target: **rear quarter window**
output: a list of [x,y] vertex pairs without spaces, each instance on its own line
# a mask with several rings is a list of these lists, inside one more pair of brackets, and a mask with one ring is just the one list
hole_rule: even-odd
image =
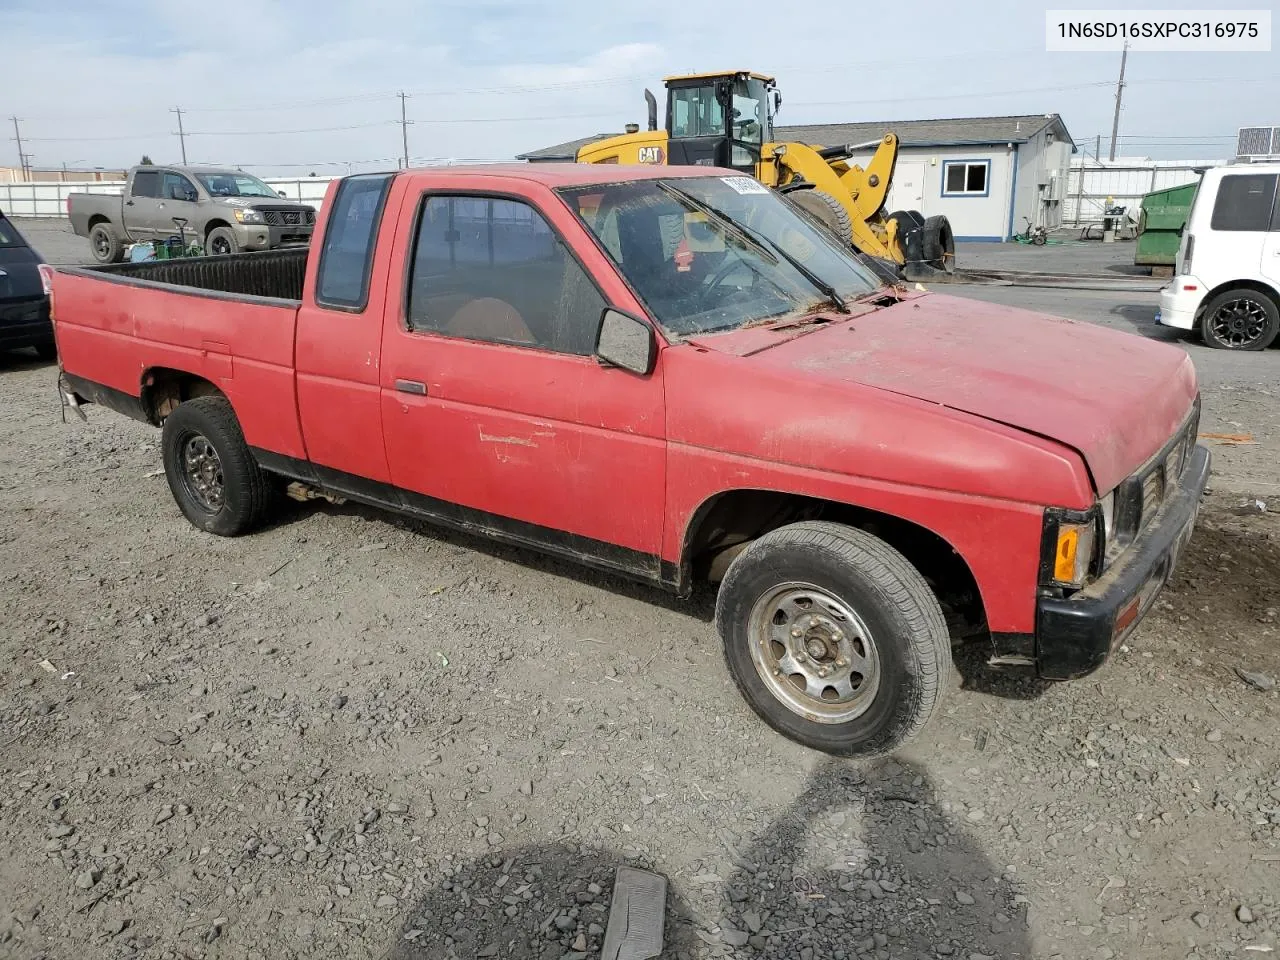
[[23,239],[4,217],[0,215],[0,247],[18,247],[25,246]]
[[319,262],[316,295],[317,304],[348,310],[362,310],[367,302],[369,281],[377,230],[393,174],[350,176],[339,186],[327,224]]
[[1243,232],[1266,232],[1270,227],[1276,191],[1277,174],[1234,174],[1224,176],[1220,182],[1215,200],[1210,227],[1216,231]]

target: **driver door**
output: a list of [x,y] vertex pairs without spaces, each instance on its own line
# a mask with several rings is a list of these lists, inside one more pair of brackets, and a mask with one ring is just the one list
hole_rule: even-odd
[[409,507],[471,529],[570,555],[596,565],[658,579],[664,520],[666,452],[662,362],[646,377],[601,364],[591,355],[604,306],[637,309],[605,260],[585,239],[575,249],[563,237],[583,232],[566,207],[544,189],[514,179],[496,196],[493,176],[476,183],[461,175],[454,190],[444,184],[413,199],[418,214],[404,219],[411,230],[397,240],[403,276],[390,278],[389,288],[404,295],[388,301],[380,369],[383,427],[392,480]]
[[157,237],[179,236],[179,230],[173,218],[181,218],[184,222],[184,231],[189,241],[192,235],[192,225],[197,222],[198,200],[199,196],[193,183],[183,174],[167,170],[162,172],[161,183],[161,196],[158,204]]

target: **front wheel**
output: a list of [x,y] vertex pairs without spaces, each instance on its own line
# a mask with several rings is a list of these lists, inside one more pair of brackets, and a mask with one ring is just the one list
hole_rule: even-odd
[[209,255],[225,255],[239,252],[239,246],[232,230],[228,227],[217,227],[208,234],[205,246]]
[[1245,288],[1225,291],[1212,299],[1205,307],[1201,322],[1202,339],[1209,347],[1241,351],[1256,351],[1264,349],[1274,341],[1280,329],[1280,310],[1272,299],[1257,291]]
[[929,720],[950,680],[951,658],[948,632],[939,603],[920,573],[893,547],[864,531],[831,522],[805,522],[786,526],[763,536],[737,558],[727,572],[717,599],[716,620],[730,674],[751,708],[776,731],[810,748],[841,756],[873,756],[891,752],[916,735]]
[[165,420],[162,432],[162,453],[166,477],[175,500],[184,515],[197,528],[221,536],[236,536],[250,532],[265,521],[273,502],[273,489],[269,477],[258,465],[247,444],[230,403],[222,396],[205,396],[182,402]]

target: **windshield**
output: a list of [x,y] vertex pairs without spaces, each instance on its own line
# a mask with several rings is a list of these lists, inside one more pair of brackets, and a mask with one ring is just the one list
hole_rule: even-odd
[[0,247],[12,247],[25,246],[25,244],[14,228],[10,226],[6,219],[0,216]]
[[228,174],[197,174],[198,179],[212,197],[268,197],[274,199],[279,199],[278,193],[263,181],[250,175],[240,173]]
[[[605,250],[669,337],[677,339],[810,312],[824,305],[836,307],[831,291],[840,299],[858,298],[879,288],[879,282],[869,270],[801,216],[777,194],[747,176],[678,178],[566,188],[559,191]],[[720,213],[729,220],[726,226],[717,221]]]

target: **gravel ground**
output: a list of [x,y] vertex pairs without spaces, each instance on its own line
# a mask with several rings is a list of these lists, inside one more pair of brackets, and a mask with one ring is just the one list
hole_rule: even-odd
[[[1205,380],[1205,429],[1255,434],[1258,445],[1214,446],[1217,470],[1197,531],[1171,588],[1112,664],[1083,682],[1052,685],[984,670],[977,651],[958,652],[962,678],[925,737],[890,762],[837,764],[772,735],[740,701],[722,666],[707,593],[686,602],[537,556],[350,507],[295,505],[264,533],[231,541],[200,535],[181,518],[159,473],[158,432],[92,407],[89,424],[58,422],[53,368],[14,354],[0,362],[0,778],[0,958],[598,957],[615,867],[638,864],[669,877],[667,956],[825,958],[1134,958],[1262,956],[1280,948],[1280,691],[1267,685],[1280,677],[1280,513],[1251,506],[1280,486],[1273,454],[1277,410],[1269,391],[1279,354],[1224,356],[1188,344]],[[1135,323],[1119,296],[984,287],[957,291],[1114,325]],[[83,242],[54,233],[71,261],[84,257]],[[51,260],[54,244],[27,229]]]

